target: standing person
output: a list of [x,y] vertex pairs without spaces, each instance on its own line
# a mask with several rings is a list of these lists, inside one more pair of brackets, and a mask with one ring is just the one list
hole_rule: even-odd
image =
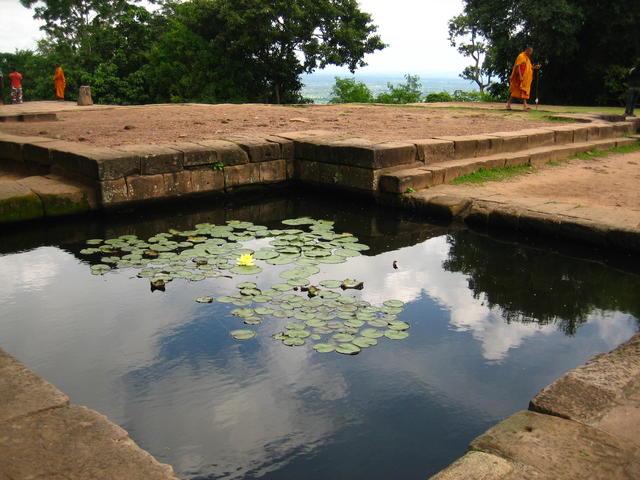
[[64,101],[64,94],[66,83],[65,77],[62,69],[60,65],[56,63],[55,67],[56,69],[54,74],[53,79],[56,95],[56,100]]
[[630,70],[628,82],[629,86],[628,95],[626,104],[625,115],[628,116],[635,116],[633,113],[636,105],[640,96],[640,62],[638,62],[635,67]]
[[22,81],[23,77],[20,73],[16,71],[15,67],[11,67],[10,70],[9,76],[11,87],[11,95],[13,104],[22,104],[23,100]]
[[533,51],[533,47],[527,47],[525,51],[519,54],[515,61],[510,78],[510,96],[506,106],[507,109],[511,109],[512,98],[518,98],[523,100],[523,110],[530,110],[527,101],[530,97],[531,85],[533,78],[533,71],[539,69],[540,65],[533,66],[530,58]]
[[0,104],[1,106],[4,102],[4,79],[3,74],[1,69],[0,72]]

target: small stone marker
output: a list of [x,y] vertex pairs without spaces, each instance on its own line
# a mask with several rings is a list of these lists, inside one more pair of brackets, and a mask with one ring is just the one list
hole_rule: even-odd
[[80,106],[86,106],[93,105],[90,86],[81,86],[79,90],[79,94],[77,104]]

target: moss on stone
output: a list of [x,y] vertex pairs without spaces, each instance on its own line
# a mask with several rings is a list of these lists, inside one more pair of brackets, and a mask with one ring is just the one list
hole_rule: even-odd
[[43,217],[44,213],[41,199],[33,191],[27,194],[11,197],[0,200],[0,223],[29,220]]

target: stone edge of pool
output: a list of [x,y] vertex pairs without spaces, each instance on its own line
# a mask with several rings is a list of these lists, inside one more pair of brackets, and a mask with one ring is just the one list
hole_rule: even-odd
[[[466,454],[435,475],[430,480],[490,479],[495,480],[605,478],[609,480],[637,478],[640,467],[640,333],[608,353],[596,356],[585,364],[569,372],[537,394],[530,402],[529,409],[512,415],[472,441]],[[176,479],[171,466],[160,463],[134,443],[125,431],[98,413],[85,407],[70,404],[65,395],[0,348],[0,452],[0,471],[8,478],[63,478],[70,480],[93,478],[112,479]]]

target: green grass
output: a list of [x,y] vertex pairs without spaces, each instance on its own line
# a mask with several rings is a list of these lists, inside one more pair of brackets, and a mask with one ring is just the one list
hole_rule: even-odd
[[635,144],[622,146],[613,148],[605,151],[603,150],[596,149],[585,152],[578,153],[567,158],[570,159],[578,159],[587,161],[591,160],[595,158],[600,158],[605,157],[611,154],[625,154],[640,151],[640,142],[636,142]]
[[485,182],[502,181],[510,178],[528,174],[534,172],[534,168],[527,165],[522,165],[518,166],[501,167],[490,169],[484,169],[482,168],[475,172],[470,174],[464,175],[455,179],[450,183],[454,184],[463,184],[467,183],[480,184],[484,184]]

